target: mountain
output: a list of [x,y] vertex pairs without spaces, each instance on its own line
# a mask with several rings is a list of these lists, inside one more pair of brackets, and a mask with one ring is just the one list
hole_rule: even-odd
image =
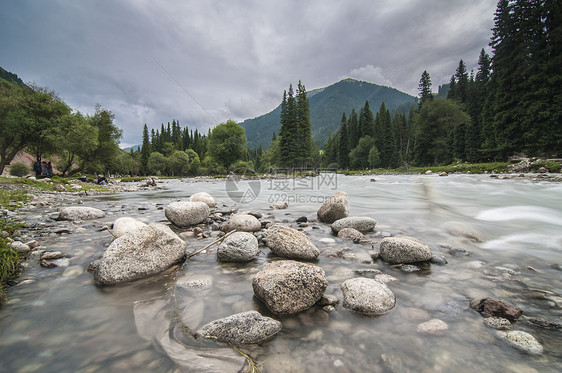
[[[330,132],[334,133],[338,130],[344,111],[348,117],[353,108],[358,114],[368,99],[371,111],[376,115],[383,101],[390,111],[402,110],[408,111],[411,104],[417,103],[417,98],[396,89],[367,82],[350,79],[345,79],[327,87],[313,90],[306,93],[310,104],[310,113],[313,139],[322,147],[327,140]],[[272,111],[259,117],[246,120],[239,124],[245,129],[249,149],[256,148],[261,145],[263,149],[267,149],[274,133],[279,134],[280,126],[280,105]]]
[[127,152],[130,152],[131,150],[136,151],[140,150],[141,146],[139,145],[135,145],[121,149]]
[[17,74],[12,73],[0,67],[0,78],[17,85],[22,87],[25,85],[23,81],[19,78]]

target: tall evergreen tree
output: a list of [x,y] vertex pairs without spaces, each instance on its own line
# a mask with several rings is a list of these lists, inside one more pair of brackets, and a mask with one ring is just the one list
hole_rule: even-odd
[[356,147],[361,136],[360,135],[358,119],[357,113],[353,108],[347,122],[349,132],[348,133],[348,147],[350,150]]
[[148,160],[152,151],[151,150],[151,146],[148,133],[148,128],[146,122],[144,125],[142,138],[141,153],[140,164],[141,162],[141,172],[144,176],[148,174]]
[[309,101],[308,100],[305,87],[299,80],[296,95],[296,110],[297,136],[296,140],[299,142],[296,145],[297,161],[303,165],[312,160],[312,156],[314,145],[312,137],[310,115]]
[[349,130],[345,113],[343,113],[339,130],[338,135],[339,135],[338,152],[337,150],[339,168],[343,169],[349,168],[349,154],[350,150],[349,145]]
[[431,85],[432,85],[430,76],[428,72],[424,70],[420,79],[419,85],[418,87],[420,99],[419,100],[419,106],[417,107],[421,108],[424,103],[429,100],[433,100],[433,95],[431,89]]

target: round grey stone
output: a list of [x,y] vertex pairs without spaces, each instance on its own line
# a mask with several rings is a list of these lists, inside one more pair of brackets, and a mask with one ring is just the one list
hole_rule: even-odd
[[271,318],[262,316],[258,311],[247,311],[216,320],[203,326],[198,332],[201,335],[206,338],[214,339],[239,346],[241,345],[261,343],[270,339],[276,335],[281,330],[282,326],[281,322]]
[[235,232],[224,239],[217,249],[217,258],[219,261],[234,262],[246,262],[254,259],[259,253],[258,240],[253,234],[246,232]]
[[146,224],[134,218],[130,217],[122,217],[115,220],[112,231],[113,235],[117,238],[136,229],[146,227]]
[[233,216],[223,225],[221,229],[226,232],[234,230],[246,232],[253,232],[257,231],[261,229],[261,224],[259,220],[254,216],[247,214],[238,214]]
[[359,231],[353,228],[342,228],[337,234],[338,237],[344,239],[353,240],[357,239],[361,240],[364,239],[364,235]]
[[81,220],[89,220],[101,218],[105,217],[105,213],[101,210],[96,208],[83,206],[74,206],[70,207],[66,207],[61,209],[59,215],[58,220],[68,220],[72,221]]
[[267,230],[267,245],[275,255],[292,259],[315,260],[320,254],[318,249],[305,234],[292,228],[279,225],[274,225]]
[[189,199],[190,202],[202,202],[206,204],[211,208],[216,206],[216,203],[214,199],[209,193],[205,192],[200,192],[193,194]]
[[388,312],[395,306],[396,302],[394,293],[384,284],[373,279],[363,278],[348,279],[340,285],[344,297],[343,306],[346,308],[356,312],[368,315],[380,315]]
[[336,220],[331,226],[333,232],[336,233],[345,228],[352,228],[363,233],[369,232],[374,230],[376,225],[376,220],[369,217],[346,217],[341,219]]
[[543,353],[543,346],[537,341],[535,337],[528,333],[523,331],[507,331],[509,332],[498,331],[497,336],[508,344],[520,350],[530,354],[538,355]]
[[389,237],[383,239],[380,244],[380,256],[384,261],[392,264],[411,263],[430,260],[432,256],[432,253],[430,247],[417,239],[408,237]]
[[283,316],[294,314],[306,310],[315,304],[322,296],[328,284],[327,278],[323,269],[317,266],[310,264],[287,260],[270,262],[254,276],[252,284],[254,292],[257,298],[261,299],[272,312],[278,315]]
[[165,216],[173,225],[180,227],[186,227],[201,223],[209,217],[210,213],[208,205],[202,202],[173,202],[165,207]]
[[325,201],[317,212],[318,219],[322,222],[328,223],[330,224],[349,215],[348,204],[349,206],[349,200],[347,194],[344,192],[338,192]]

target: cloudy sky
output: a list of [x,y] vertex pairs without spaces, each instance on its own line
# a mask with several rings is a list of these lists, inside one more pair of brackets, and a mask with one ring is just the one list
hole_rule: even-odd
[[239,121],[269,112],[280,103],[283,91],[300,79],[309,90],[326,86],[348,77],[393,87],[416,96],[421,72],[428,70],[435,89],[448,81],[462,58],[470,69],[475,69],[480,49],[488,47],[497,0],[306,0],[233,0],[229,1],[163,0],[3,0],[0,15],[0,66],[19,75],[26,82],[33,82],[56,91],[73,109],[92,114],[96,102],[115,113],[115,124],[123,129],[122,146],[139,144],[144,123],[155,129],[175,118],[181,125],[206,130],[228,119]]

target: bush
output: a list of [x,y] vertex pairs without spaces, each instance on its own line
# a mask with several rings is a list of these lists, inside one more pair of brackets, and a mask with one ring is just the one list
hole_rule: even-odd
[[16,176],[20,177],[25,176],[30,172],[30,170],[26,164],[18,162],[13,164],[12,163],[10,170],[10,175],[12,176]]

